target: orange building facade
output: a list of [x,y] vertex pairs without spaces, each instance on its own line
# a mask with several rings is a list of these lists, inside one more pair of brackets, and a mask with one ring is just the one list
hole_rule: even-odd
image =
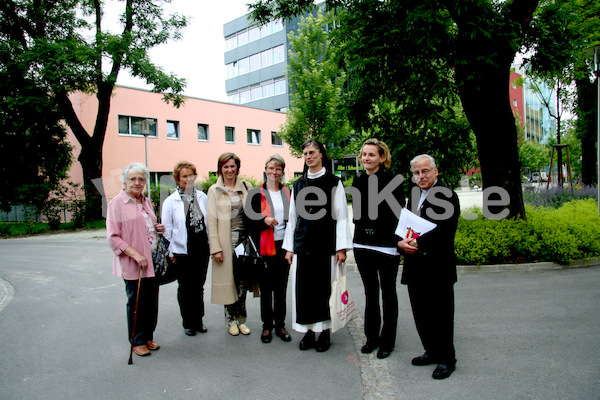
[[[252,177],[262,183],[265,161],[270,155],[279,154],[286,160],[286,169],[282,180],[290,180],[303,169],[303,159],[292,156],[288,145],[284,143],[278,135],[281,125],[285,123],[286,114],[196,98],[188,98],[179,109],[164,102],[160,93],[118,86],[114,90],[103,149],[103,162],[102,181],[108,201],[122,189],[120,178],[121,169],[132,162],[145,163],[146,156],[144,132],[148,133],[147,144],[148,166],[152,176],[151,181],[160,181],[160,177],[171,173],[175,164],[182,159],[196,164],[199,180],[203,180],[211,173],[216,173],[218,156],[225,152],[233,152],[241,158],[240,175]],[[80,120],[88,132],[93,132],[98,103],[95,96],[82,93],[71,94],[71,101]],[[69,140],[73,144],[75,161],[70,172],[70,179],[78,184],[82,182],[81,166],[76,160],[80,150],[79,144],[70,131]]]

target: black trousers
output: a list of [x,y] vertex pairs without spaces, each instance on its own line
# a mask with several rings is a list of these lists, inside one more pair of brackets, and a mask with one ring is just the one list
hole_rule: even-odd
[[175,254],[178,274],[178,289],[177,296],[184,329],[190,329],[199,330],[202,324],[202,320],[205,312],[204,301],[204,286],[206,279],[208,267],[209,257],[208,251],[195,254],[186,255],[180,254]]
[[[156,282],[155,278],[142,278],[140,288],[139,303],[137,311],[137,315],[135,331],[133,342],[134,346],[146,345],[148,341],[153,340],[153,334],[157,324],[158,308],[159,288]],[[126,308],[127,312],[128,332],[128,336],[130,343],[131,340],[134,322],[138,280],[124,280],[125,284],[126,294],[128,299]]]
[[454,309],[455,311],[453,283],[420,283],[418,284],[408,284],[408,292],[414,317],[416,327],[426,354],[430,355],[441,363],[446,363],[451,364],[456,362],[455,355],[455,349],[453,344],[454,330]]
[[261,295],[260,299],[261,315],[264,330],[281,329],[285,327],[286,307],[286,296],[290,266],[285,259],[286,250],[281,248],[283,241],[276,241],[276,255],[272,256],[265,256],[266,268],[264,275],[260,277],[259,284]]
[[[384,348],[391,349],[395,347],[398,317],[398,301],[396,285],[400,256],[393,256],[370,250],[355,248],[354,253],[357,264],[364,286],[366,303],[364,327],[367,343],[378,345]],[[380,288],[383,307],[383,327],[380,305]]]

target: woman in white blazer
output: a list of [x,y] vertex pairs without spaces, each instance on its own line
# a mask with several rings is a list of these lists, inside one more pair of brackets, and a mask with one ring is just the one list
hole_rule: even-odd
[[173,176],[177,184],[177,188],[164,202],[162,208],[162,223],[166,226],[164,235],[170,242],[169,249],[172,261],[178,265],[178,300],[183,321],[184,332],[189,336],[194,336],[198,332],[205,333],[208,329],[203,325],[204,307],[204,285],[206,280],[209,258],[209,250],[206,218],[207,212],[207,195],[194,187],[197,175],[195,166],[187,161],[181,161],[174,167]]

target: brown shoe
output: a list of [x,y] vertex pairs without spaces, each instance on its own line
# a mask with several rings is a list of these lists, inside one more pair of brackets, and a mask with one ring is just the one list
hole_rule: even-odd
[[133,347],[133,351],[139,356],[147,356],[151,354],[147,346],[145,345],[139,345],[141,346],[137,346]]
[[160,349],[160,345],[157,343],[153,341],[148,341],[147,346],[148,349],[153,351],[156,350]]

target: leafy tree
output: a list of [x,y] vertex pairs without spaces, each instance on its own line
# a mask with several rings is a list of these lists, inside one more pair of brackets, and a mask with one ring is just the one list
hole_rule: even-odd
[[[106,130],[111,98],[119,72],[124,69],[152,84],[155,92],[166,93],[164,99],[178,106],[184,101],[179,93],[183,90],[184,81],[166,73],[149,61],[148,49],[180,36],[179,31],[186,26],[186,18],[176,14],[167,17],[163,15],[163,5],[171,0],[126,0],[122,2],[124,10],[120,17],[121,33],[114,34],[104,29],[104,0],[2,0],[0,4],[0,39],[5,67],[30,82],[49,101],[56,105],[58,111],[81,145],[79,160],[83,168],[84,188],[88,204],[87,219],[100,219],[102,210],[101,183],[102,167],[102,149]],[[98,100],[98,108],[93,132],[88,132],[79,119],[68,94],[78,91],[95,94]],[[93,180],[99,183],[99,190],[94,185]]]
[[[346,77],[344,72],[339,69],[339,56],[329,37],[327,26],[332,23],[332,14],[319,12],[316,18],[312,15],[302,18],[297,33],[291,32],[288,37],[290,45],[288,60],[288,79],[290,90],[290,109],[284,126],[281,133],[285,141],[289,144],[293,154],[300,156],[302,143],[309,138],[316,139],[326,144],[343,142],[350,134],[349,122],[342,111],[342,90]],[[343,155],[341,146],[327,147],[329,157],[338,157]]]
[[[470,126],[475,133],[484,187],[498,186],[504,188],[510,195],[509,216],[525,217],[521,186],[521,178],[517,144],[517,132],[509,101],[508,86],[511,64],[518,49],[522,46],[534,11],[540,0],[515,0],[504,2],[488,0],[418,0],[396,1],[360,0],[327,0],[326,4],[332,8],[339,7],[347,10],[338,30],[349,62],[350,85],[349,114],[359,126],[368,126],[374,117],[388,119],[391,134],[400,131],[421,132],[415,142],[427,141],[431,132],[452,130],[439,128],[458,120],[453,112],[454,98],[458,95]],[[271,18],[288,18],[309,9],[313,2],[308,0],[259,0],[251,5],[253,18],[262,21]],[[455,141],[446,142],[444,138],[437,138],[421,148],[428,152],[438,151],[438,156],[443,163],[446,151]]]
[[0,67],[0,100],[3,106],[0,110],[0,179],[3,185],[0,195],[0,209],[8,211],[12,205],[20,204],[38,211],[43,207],[50,193],[60,186],[71,163],[71,147],[66,140],[66,132],[60,122],[60,115],[56,113],[53,106],[35,87],[29,86],[29,82],[11,74],[8,69]]
[[548,81],[560,81],[564,88],[573,85],[576,89],[576,99],[571,102],[577,115],[576,134],[580,138],[583,159],[582,176],[584,184],[591,186],[596,180],[597,105],[597,76],[595,83],[593,76],[593,47],[600,45],[600,3],[596,0],[560,0],[556,1],[543,1],[532,22],[533,27],[532,38],[527,44],[531,55],[525,61],[530,74]]

